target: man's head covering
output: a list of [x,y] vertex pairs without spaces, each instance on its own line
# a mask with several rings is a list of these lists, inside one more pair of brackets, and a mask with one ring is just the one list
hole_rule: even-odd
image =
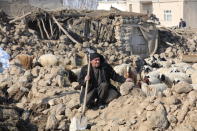
[[90,61],[91,61],[96,58],[101,58],[101,55],[97,53],[91,53],[90,56]]

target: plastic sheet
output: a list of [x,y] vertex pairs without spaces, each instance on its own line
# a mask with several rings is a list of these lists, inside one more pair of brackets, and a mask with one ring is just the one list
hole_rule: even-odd
[[0,49],[0,73],[2,73],[4,69],[10,68],[9,67],[9,63],[10,55],[5,51],[1,48]]

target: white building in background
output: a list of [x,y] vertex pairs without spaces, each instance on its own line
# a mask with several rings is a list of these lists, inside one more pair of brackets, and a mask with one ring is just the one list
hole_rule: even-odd
[[68,8],[81,9],[96,10],[98,5],[98,0],[63,0],[63,6]]
[[196,28],[197,28],[197,23],[196,25],[197,17],[197,0],[100,0],[98,4],[97,10],[98,9],[100,9],[109,10],[111,6],[115,7],[123,11],[128,11],[133,12],[150,14],[152,13],[156,15],[159,19],[162,26],[165,26],[169,27],[174,26],[178,26],[178,24],[181,18],[186,21],[187,25],[187,27]]
[[100,10],[110,10],[111,7],[114,7],[122,11],[127,11],[127,1],[125,0],[101,0],[98,2],[98,6],[97,9]]

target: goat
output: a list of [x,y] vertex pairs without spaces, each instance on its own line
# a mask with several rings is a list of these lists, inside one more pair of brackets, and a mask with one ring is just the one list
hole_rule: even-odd
[[27,69],[31,69],[33,66],[33,62],[34,56],[32,56],[25,54],[20,54],[15,57],[19,60],[19,61],[23,68]]

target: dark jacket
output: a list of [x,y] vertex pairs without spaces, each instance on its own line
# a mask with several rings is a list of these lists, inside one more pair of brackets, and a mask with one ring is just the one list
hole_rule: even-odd
[[187,27],[186,26],[186,22],[184,21],[180,21],[179,24],[179,28]]
[[[121,76],[115,72],[113,68],[108,64],[103,62],[103,64],[102,62],[100,67],[99,67],[102,73],[101,72],[102,79],[101,77],[102,81],[102,82],[109,83],[107,84],[111,85],[110,80],[111,79],[120,83],[124,83],[126,79],[127,78],[125,78],[122,76]],[[85,87],[85,83],[86,84],[84,80],[86,75],[87,75],[87,71],[88,65],[86,65],[82,67],[79,77],[78,81],[80,85]],[[90,71],[90,78],[88,92],[95,88],[98,88],[94,86],[97,84],[95,82],[95,80],[93,76],[94,74],[93,75],[93,70],[91,66]]]

